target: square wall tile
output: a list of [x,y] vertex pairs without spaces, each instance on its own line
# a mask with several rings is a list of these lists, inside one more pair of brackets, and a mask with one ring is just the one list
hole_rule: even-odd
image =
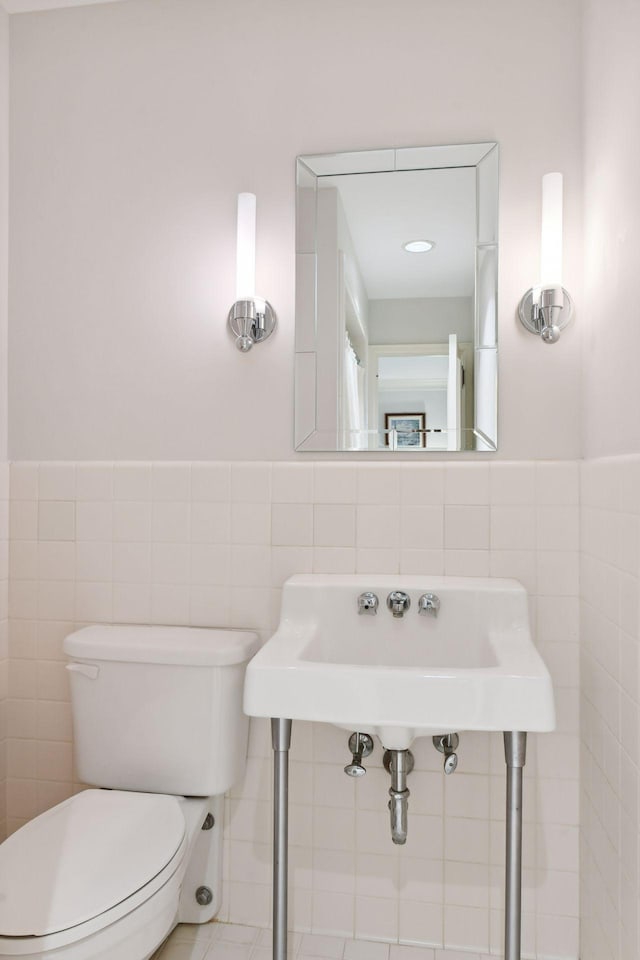
[[444,484],[445,468],[443,464],[433,463],[426,464],[403,464],[400,470],[400,503],[404,506],[410,505],[427,506],[438,506],[444,504]]
[[189,544],[181,543],[153,543],[151,549],[151,576],[153,584],[188,584],[190,580],[190,570],[191,552]]
[[400,508],[396,506],[359,506],[357,510],[357,527],[356,540],[358,547],[371,548],[398,549],[400,545]]
[[259,463],[243,462],[241,463],[233,463],[231,467],[231,501],[235,504],[268,504],[271,500],[271,463]]
[[433,550],[442,548],[444,541],[444,514],[442,506],[428,506],[416,505],[408,506],[402,505],[400,509],[400,541],[403,549]]
[[113,539],[118,542],[140,542],[149,541],[151,536],[151,503],[147,501],[122,501],[114,503],[113,524]]
[[419,944],[440,947],[444,941],[443,911],[441,905],[403,899],[399,903],[399,928],[398,933],[400,942],[404,944]]
[[489,463],[478,463],[462,462],[460,463],[446,463],[445,468],[445,484],[444,495],[446,504],[469,505],[487,505],[489,501]]
[[75,574],[78,580],[101,581],[107,581],[111,579],[113,574],[113,546],[111,541],[87,541],[75,543]]
[[399,503],[400,483],[400,470],[397,466],[386,464],[357,464],[357,500],[358,504],[381,505],[395,505]]
[[277,546],[310,546],[313,542],[313,506],[309,503],[273,503],[271,520],[272,526],[272,545]]
[[577,505],[579,501],[579,466],[578,462],[536,462],[536,504],[541,505]]
[[231,538],[231,509],[229,503],[192,502],[190,509],[190,538],[193,543],[201,543],[224,544],[229,543]]
[[191,477],[191,463],[173,463],[163,462],[152,464],[151,475],[151,496],[154,501],[188,501],[190,497]]
[[38,576],[40,580],[74,580],[76,575],[75,554],[75,544],[70,541],[40,541],[38,545]]
[[190,502],[175,501],[171,502],[153,502],[152,513],[151,536],[152,540],[176,543],[185,543],[189,542],[190,526]]
[[145,501],[151,498],[151,465],[147,463],[123,462],[114,464],[114,474],[113,478],[114,490],[114,499],[120,501]]
[[316,462],[314,466],[314,503],[319,504],[350,504],[356,502],[356,465]]
[[38,504],[38,540],[75,540],[75,503],[71,501],[50,501],[40,500]]
[[349,505],[329,504],[315,504],[314,511],[314,546],[347,547],[354,546],[356,541],[356,512],[355,507]]
[[76,468],[76,499],[88,501],[109,501],[113,499],[114,477],[113,463],[79,463]]
[[231,464],[222,462],[208,463],[193,463],[191,467],[191,500],[206,502],[229,502],[231,493]]
[[535,504],[536,472],[534,462],[506,462],[490,464],[490,500],[492,505],[508,506],[529,505]]
[[76,536],[79,541],[107,541],[113,538],[113,507],[111,502],[87,502],[77,501],[76,506]]
[[256,503],[240,502],[231,504],[231,540],[232,544],[257,545],[266,545],[270,543],[271,537],[271,506],[267,503]]
[[228,585],[231,581],[231,546],[223,544],[195,543],[191,545],[191,563],[190,584]]
[[143,583],[151,581],[151,548],[149,542],[118,542],[113,544],[113,558],[112,562],[113,578],[115,582]]
[[488,549],[490,536],[490,519],[489,508],[484,506],[473,506],[456,505],[445,507],[445,549]]
[[276,504],[313,503],[313,480],[314,468],[313,464],[283,463],[274,463],[272,469],[272,502]]
[[74,500],[76,495],[76,470],[74,464],[60,463],[41,463],[39,467],[38,488],[38,495],[40,500]]
[[491,506],[491,550],[506,550],[511,551],[534,550],[536,545],[536,515],[534,506]]
[[38,464],[31,462],[12,462],[10,465],[10,495],[12,500],[38,500]]

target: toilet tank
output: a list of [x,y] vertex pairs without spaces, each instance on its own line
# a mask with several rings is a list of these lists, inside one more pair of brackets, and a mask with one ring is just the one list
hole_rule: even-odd
[[225,793],[243,774],[247,750],[248,720],[241,707],[246,664],[259,647],[257,635],[250,632],[185,627],[100,625],[87,627],[69,635],[64,642],[71,687],[76,773],[83,782],[101,787],[189,796],[210,796]]

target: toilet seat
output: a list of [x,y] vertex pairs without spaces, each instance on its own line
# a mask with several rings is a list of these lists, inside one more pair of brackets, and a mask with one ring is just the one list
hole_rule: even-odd
[[58,805],[20,829],[0,847],[0,956],[24,956],[47,952],[90,936],[139,907],[170,881],[182,862],[187,845],[185,819],[178,799],[172,796],[89,789]]

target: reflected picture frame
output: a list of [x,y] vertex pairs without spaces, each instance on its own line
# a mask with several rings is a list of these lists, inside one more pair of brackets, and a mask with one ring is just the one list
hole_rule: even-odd
[[390,431],[396,430],[396,447],[411,449],[426,447],[426,432],[425,413],[385,413],[385,446],[389,446]]

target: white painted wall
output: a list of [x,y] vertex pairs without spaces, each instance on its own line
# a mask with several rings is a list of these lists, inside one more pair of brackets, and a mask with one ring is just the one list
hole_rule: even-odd
[[637,213],[640,208],[640,182],[637,174],[640,161],[640,60],[636,46],[640,31],[640,4],[635,0],[591,0],[586,4],[584,93],[585,299],[579,322],[584,328],[584,446],[587,457],[640,452],[640,379],[638,375],[638,355],[640,351],[640,310],[638,306],[638,276],[640,272],[640,249],[637,238]]
[[370,328],[370,340],[371,344],[428,342],[433,343],[448,343],[448,336],[454,332],[462,340],[473,342],[474,312],[472,298],[462,297],[439,298],[369,300]]
[[[500,458],[575,457],[579,451],[579,324],[551,351],[517,326],[515,305],[537,274],[541,174],[550,169],[564,170],[566,193],[566,283],[580,303],[580,0],[537,0],[536,4],[467,0],[401,0],[391,8],[386,0],[300,0],[295,4],[281,0],[132,0],[14,17],[12,29],[12,160],[10,450],[13,458],[293,458],[294,158],[300,153],[399,145],[499,140],[501,151],[501,403]],[[258,287],[279,311],[279,330],[269,342],[246,357],[236,352],[224,326],[234,292],[236,193],[248,189],[258,192]],[[522,64],[523,37],[536,54],[535,70]]]
[[9,18],[0,2],[0,461],[7,459],[7,325],[8,301],[8,225],[9,203]]

